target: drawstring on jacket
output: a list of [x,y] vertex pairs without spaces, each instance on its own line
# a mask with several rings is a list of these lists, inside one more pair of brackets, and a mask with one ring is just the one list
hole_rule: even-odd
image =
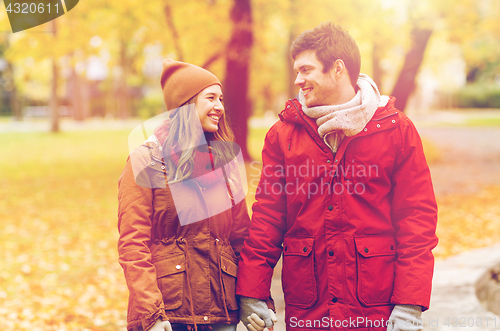
[[[186,267],[186,274],[190,300],[190,307],[193,320],[194,330],[198,331],[198,328],[196,322],[193,303],[192,289],[191,284],[189,271],[190,256],[189,249],[189,245],[187,241],[182,237],[179,241],[185,245]],[[221,289],[224,308],[228,323],[230,324],[230,318],[229,313],[227,307],[227,303],[222,276],[221,259],[220,246],[220,239],[215,240],[217,251],[217,263],[219,271],[219,280]]]
[[293,127],[292,130],[292,131],[288,139],[288,150],[292,149],[291,148],[291,142],[293,134],[295,130],[297,124],[295,122]]
[[189,245],[185,239],[181,237],[180,242],[185,245],[186,266],[186,268],[185,266],[188,287],[190,300],[190,307],[195,331],[199,331],[198,330],[195,317],[193,302],[192,290],[189,271],[189,265],[190,261],[189,254]]
[[221,257],[219,244],[221,240],[217,239],[216,238],[217,256],[217,261],[219,273],[219,278],[222,295],[223,303],[228,323],[230,323],[230,319],[228,311],[226,301],[227,303],[226,296],[224,286],[222,278],[221,258]]

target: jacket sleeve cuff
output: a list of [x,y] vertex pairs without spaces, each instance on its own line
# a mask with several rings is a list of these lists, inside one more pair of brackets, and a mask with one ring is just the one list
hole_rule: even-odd
[[429,303],[424,302],[417,300],[413,301],[415,302],[410,302],[407,300],[399,300],[393,296],[391,299],[391,304],[396,305],[409,305],[420,306],[422,312],[424,312],[429,309]]
[[265,300],[264,300],[268,308],[269,309],[273,310],[276,314],[276,311],[274,301],[272,297],[270,296]]
[[163,321],[167,321],[168,319],[162,307],[155,312],[155,313],[148,315],[141,320],[142,327],[144,331],[148,331],[156,322],[159,318]]

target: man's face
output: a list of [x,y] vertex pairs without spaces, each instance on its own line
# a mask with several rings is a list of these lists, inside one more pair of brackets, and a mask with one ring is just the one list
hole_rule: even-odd
[[314,50],[308,50],[300,53],[295,57],[294,68],[297,74],[294,84],[300,87],[304,94],[305,99],[305,103],[308,108],[316,106],[332,105],[336,104],[337,97],[338,93],[337,88],[339,84],[334,75],[332,74],[333,68],[327,73],[323,73],[323,65],[317,58]]

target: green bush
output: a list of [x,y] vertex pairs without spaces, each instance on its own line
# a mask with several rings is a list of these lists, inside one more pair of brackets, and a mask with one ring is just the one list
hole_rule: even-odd
[[165,111],[163,96],[163,94],[159,93],[152,93],[144,97],[141,101],[139,108],[138,114],[141,119],[148,119],[160,114]]
[[500,86],[496,84],[481,84],[470,84],[460,89],[457,93],[457,97],[458,107],[463,108],[500,108]]

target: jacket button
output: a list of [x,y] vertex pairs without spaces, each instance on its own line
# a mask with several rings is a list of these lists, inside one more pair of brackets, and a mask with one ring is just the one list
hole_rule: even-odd
[[307,247],[304,247],[303,250],[305,252],[307,252]]
[[338,159],[336,159],[335,162],[338,162]]
[[334,254],[334,252],[333,251],[329,251],[328,255],[329,253],[329,256],[333,256]]
[[339,300],[335,297],[333,297],[331,301],[334,303],[335,303]]
[[397,121],[393,120],[392,119],[392,123],[395,123]]
[[165,166],[161,166],[161,169],[164,170],[165,170]]
[[380,128],[380,124],[377,124],[377,128]]
[[205,316],[203,317],[204,321],[207,321],[209,319],[207,318],[209,317]]
[[288,109],[292,106],[289,105],[287,105],[287,109]]
[[181,265],[176,265],[176,267],[174,267],[178,270],[181,269]]
[[365,247],[364,250],[365,253],[368,253],[369,251],[369,249]]
[[366,128],[364,128],[365,133],[367,131],[369,130]]
[[156,162],[151,162],[151,166],[152,164],[154,167],[155,163]]
[[333,210],[333,206],[331,205],[329,205],[328,208],[329,211],[332,211]]
[[330,163],[331,161],[332,160],[327,160],[327,163]]

